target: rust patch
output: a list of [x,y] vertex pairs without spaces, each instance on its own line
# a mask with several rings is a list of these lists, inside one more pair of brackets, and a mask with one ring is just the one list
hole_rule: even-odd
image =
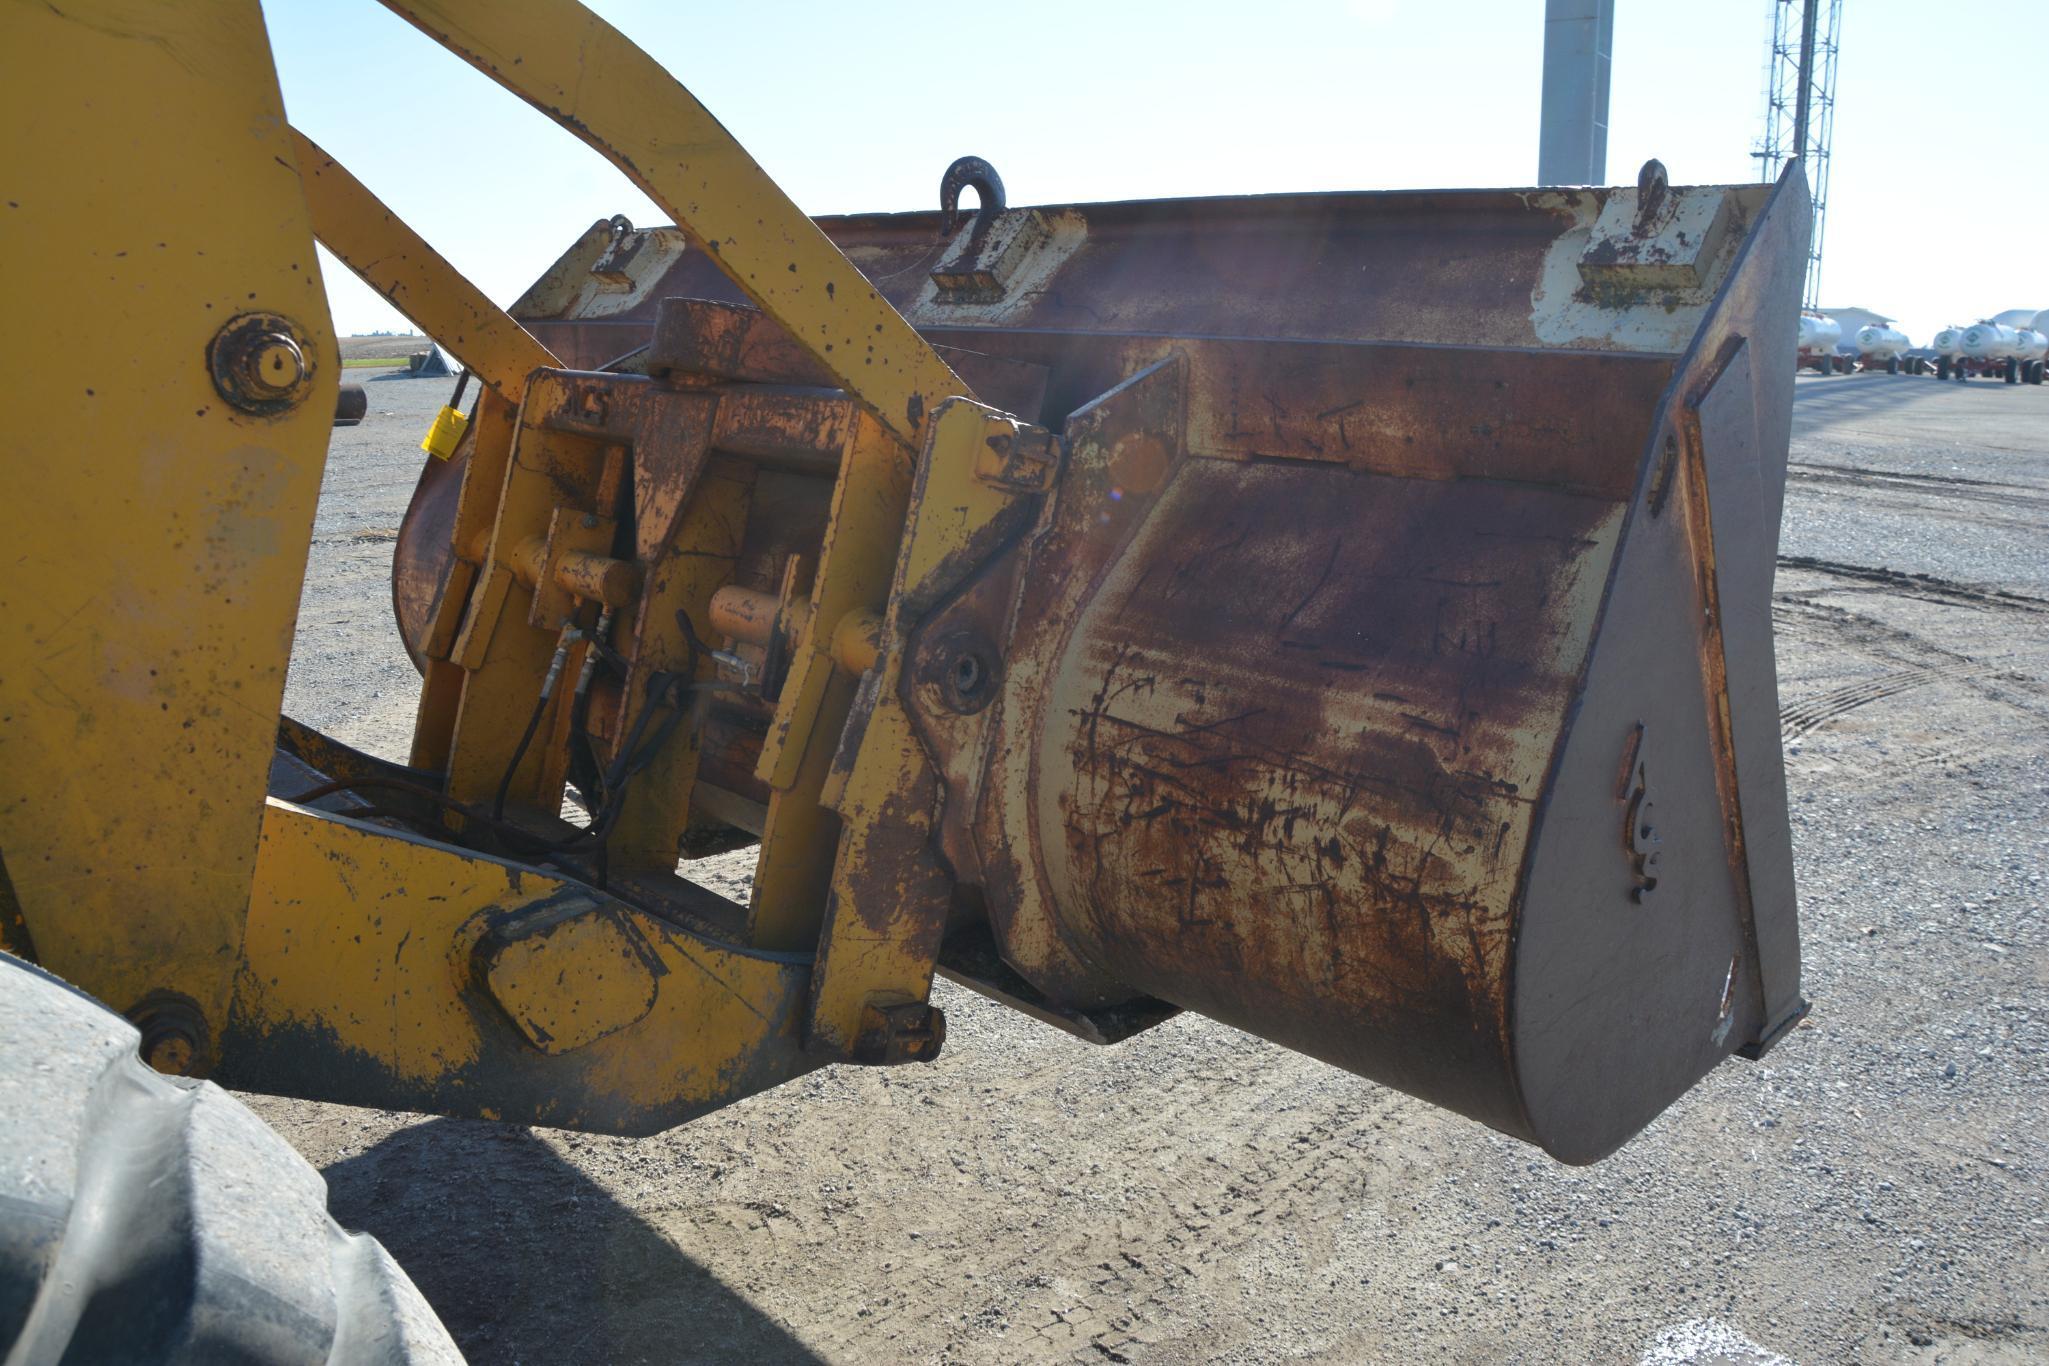
[[1090,605],[1056,680],[1041,755],[1039,810],[1063,923],[1128,983],[1430,1095],[1505,1067],[1505,979],[1516,875],[1552,735],[1570,700],[1618,511],[1615,504],[1536,488],[1385,479],[1324,467],[1190,462]]

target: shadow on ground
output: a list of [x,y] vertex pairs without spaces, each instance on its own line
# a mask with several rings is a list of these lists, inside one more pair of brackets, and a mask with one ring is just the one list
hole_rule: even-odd
[[[1999,379],[1979,378],[1960,383],[1923,376],[1857,374],[1848,376],[1806,378],[1795,386],[1795,428],[1802,432],[1903,410],[1923,401],[1942,397],[1951,391],[1971,388],[2016,391],[2025,386],[2009,386]],[[1989,394],[1985,401],[1998,401]]]
[[547,1143],[521,1128],[441,1119],[401,1130],[363,1153],[326,1168],[332,1214],[344,1226],[376,1235],[405,1268],[473,1362],[688,1362],[813,1363],[820,1360],[779,1325],[672,1245],[564,1161]]

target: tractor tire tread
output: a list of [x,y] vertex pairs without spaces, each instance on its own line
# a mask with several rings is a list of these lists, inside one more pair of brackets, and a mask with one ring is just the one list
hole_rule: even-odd
[[327,1213],[325,1182],[318,1172],[250,1110],[213,1083],[160,1075],[140,1059],[136,1028],[83,993],[31,964],[0,954],[0,1358],[9,1366],[67,1362],[404,1363],[461,1362],[461,1354],[410,1279],[375,1239],[342,1230]]

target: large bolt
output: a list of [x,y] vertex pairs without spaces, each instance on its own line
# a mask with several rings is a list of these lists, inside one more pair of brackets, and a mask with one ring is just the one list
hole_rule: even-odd
[[249,363],[251,373],[248,381],[251,386],[276,395],[286,395],[307,376],[307,368],[303,353],[295,340],[284,333],[266,333],[260,340]]
[[969,627],[949,633],[921,652],[916,672],[919,683],[935,687],[939,703],[948,710],[963,715],[978,713],[996,697],[1000,666],[990,642],[976,629]]
[[180,993],[160,989],[149,992],[125,1013],[140,1033],[139,1053],[145,1062],[160,1073],[179,1076],[204,1076],[211,1068],[210,1031],[203,1013],[192,999]]
[[153,1029],[144,1035],[141,1046],[141,1053],[145,1062],[158,1072],[170,1075],[183,1076],[191,1073],[196,1051],[195,1041],[182,1030],[172,1026],[162,1026]]
[[264,416],[280,415],[298,404],[310,390],[314,367],[296,328],[284,317],[266,313],[248,313],[232,319],[216,334],[209,346],[208,361],[217,392],[239,411]]

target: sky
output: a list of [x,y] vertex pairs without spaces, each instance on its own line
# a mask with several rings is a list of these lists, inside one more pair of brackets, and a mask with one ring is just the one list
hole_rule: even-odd
[[[592,5],[686,85],[804,210],[814,214],[935,207],[940,173],[959,154],[982,155],[1000,170],[1012,204],[1316,190],[1526,186],[1536,175],[1543,0],[1276,0],[1231,4],[1054,0],[988,13],[920,0],[600,1]],[[2049,216],[2049,177],[2030,171],[2033,118],[1968,121],[1945,109],[1945,90],[1998,104],[1996,70],[2034,70],[2049,53],[2049,3],[1946,7],[1919,0],[1846,0],[1821,301],[1891,314],[1914,339],[2006,309],[2049,307],[2049,268],[2038,245]],[[622,212],[641,225],[669,220],[605,160],[370,0],[264,0],[288,116],[502,305],[508,304],[594,221]],[[1771,0],[1616,0],[1607,180],[1630,184],[1644,159],[1661,158],[1675,184],[1756,180]],[[410,324],[323,252],[325,278],[338,331],[406,330]]]

